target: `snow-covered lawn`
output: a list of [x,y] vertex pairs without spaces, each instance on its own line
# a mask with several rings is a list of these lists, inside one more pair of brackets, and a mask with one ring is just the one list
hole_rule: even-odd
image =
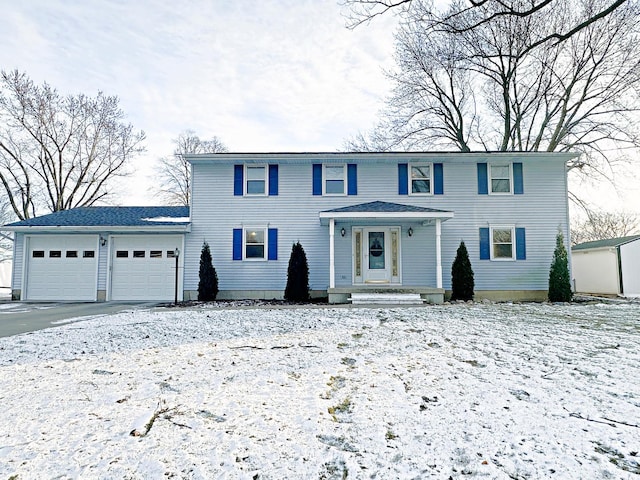
[[640,303],[615,305],[465,304],[403,308],[210,308],[128,312],[0,340],[0,478],[36,479],[45,478],[155,479],[170,478],[225,479],[494,478],[503,479],[576,478],[639,478],[640,458]]

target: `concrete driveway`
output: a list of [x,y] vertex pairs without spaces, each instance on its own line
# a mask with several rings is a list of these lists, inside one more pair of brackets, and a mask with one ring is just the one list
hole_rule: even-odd
[[127,302],[79,303],[35,303],[13,302],[0,302],[0,337],[5,337],[38,330],[53,327],[71,321],[79,321],[120,312],[126,310],[147,309],[157,305],[159,303]]

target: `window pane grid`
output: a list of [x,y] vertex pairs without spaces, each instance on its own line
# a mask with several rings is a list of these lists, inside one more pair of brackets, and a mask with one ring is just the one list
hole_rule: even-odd
[[245,229],[245,259],[265,259],[265,229]]
[[266,190],[266,168],[263,166],[256,167],[252,166],[246,168],[246,193],[250,195],[261,195],[265,194]]
[[512,229],[493,229],[492,234],[493,254],[493,258],[512,259],[513,257],[513,234]]
[[324,176],[325,194],[345,194],[345,165],[328,165],[324,167]]
[[511,193],[511,169],[509,165],[490,165],[491,185],[491,193]]
[[431,193],[431,165],[411,165],[411,193]]

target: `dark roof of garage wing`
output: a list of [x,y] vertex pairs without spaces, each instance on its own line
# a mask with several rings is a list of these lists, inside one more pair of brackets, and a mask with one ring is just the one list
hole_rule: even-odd
[[611,248],[620,246],[640,239],[640,235],[633,235],[630,236],[608,239],[587,242],[576,245],[572,247],[572,251],[576,251],[592,249],[603,248]]
[[377,201],[353,205],[320,212],[319,215],[321,221],[326,220],[331,218],[336,219],[402,219],[418,221],[425,220],[429,220],[438,218],[445,220],[454,216],[453,212],[426,207]]
[[190,224],[189,207],[164,206],[136,207],[120,206],[122,207],[99,206],[101,207],[81,207],[57,212],[9,224],[1,228],[8,230],[23,231],[31,230],[84,229],[121,229],[166,230],[172,229],[185,231]]

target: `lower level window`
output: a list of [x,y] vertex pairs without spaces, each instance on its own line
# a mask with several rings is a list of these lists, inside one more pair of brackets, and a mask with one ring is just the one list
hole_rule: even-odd
[[245,259],[265,259],[265,228],[244,228],[245,252]]
[[505,259],[510,260],[514,259],[514,239],[513,228],[505,227],[506,228],[498,227],[493,227],[491,231],[492,255],[492,259]]

